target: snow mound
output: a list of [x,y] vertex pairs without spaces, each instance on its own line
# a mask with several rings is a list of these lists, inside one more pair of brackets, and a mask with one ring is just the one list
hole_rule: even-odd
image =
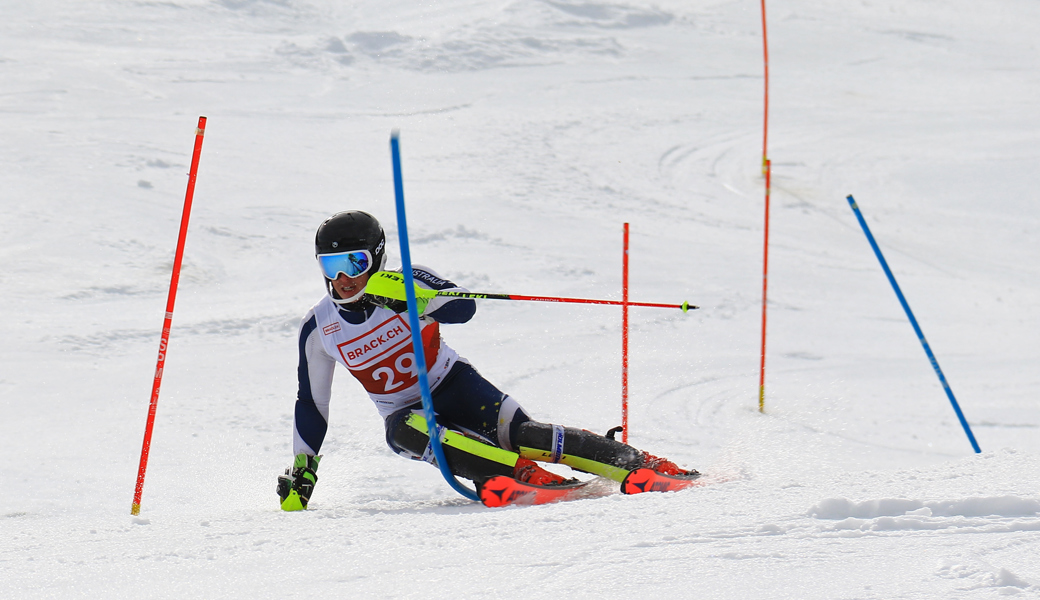
[[1023,498],[1012,496],[1000,496],[998,497],[982,497],[952,500],[928,501],[909,499],[882,499],[854,502],[844,498],[834,498],[823,500],[809,510],[809,516],[821,519],[835,520],[850,518],[871,519],[896,516],[951,517],[961,516],[968,517],[1007,517],[1036,516],[1040,511],[1040,500],[1031,498]]

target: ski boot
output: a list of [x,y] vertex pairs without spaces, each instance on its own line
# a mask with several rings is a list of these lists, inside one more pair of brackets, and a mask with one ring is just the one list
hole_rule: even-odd
[[690,477],[695,475],[699,475],[699,472],[695,470],[685,470],[681,469],[674,463],[666,459],[654,456],[643,450],[642,463],[639,468],[648,468],[660,474],[672,476]]
[[298,511],[306,508],[317,480],[316,472],[321,456],[309,456],[302,453],[295,456],[293,466],[285,471],[285,474],[278,477],[277,492],[281,500],[281,509],[287,511]]
[[522,457],[518,459],[514,469],[513,478],[519,481],[534,485],[545,486],[550,486],[577,483],[577,479],[567,479],[544,469],[537,465],[534,461]]

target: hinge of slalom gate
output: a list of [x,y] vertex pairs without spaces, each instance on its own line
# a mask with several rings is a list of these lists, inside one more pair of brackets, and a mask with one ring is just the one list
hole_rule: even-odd
[[[437,464],[435,454],[433,450],[432,439],[427,445],[420,459],[425,462],[429,463],[436,466]],[[444,426],[436,425],[438,436],[443,446],[445,438],[447,430]]]

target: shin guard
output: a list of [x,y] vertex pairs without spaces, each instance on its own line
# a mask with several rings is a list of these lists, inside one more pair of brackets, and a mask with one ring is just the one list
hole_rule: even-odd
[[527,421],[520,425],[516,439],[516,444],[522,457],[540,461],[561,463],[577,470],[620,481],[624,480],[630,471],[641,466],[643,461],[643,453],[635,448],[589,431],[532,421]]

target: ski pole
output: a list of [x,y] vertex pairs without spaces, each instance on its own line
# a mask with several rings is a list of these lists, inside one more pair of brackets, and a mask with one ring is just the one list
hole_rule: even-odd
[[663,308],[677,308],[685,312],[700,308],[685,301],[681,304],[671,304],[615,301],[609,300],[538,296],[530,296],[511,294],[502,294],[459,292],[442,291],[435,294],[437,296],[480,299],[488,299],[568,303],[576,303],[621,306],[633,306]]
[[183,208],[165,314],[145,431],[140,458],[139,467],[131,513],[135,516],[139,514],[144,480],[150,448],[151,439],[168,344],[187,230],[201,151],[207,118],[200,115],[198,122],[186,193]]
[[848,195],[847,200],[867,238],[896,294],[898,299],[909,319],[918,338],[922,345],[937,376],[949,399],[957,417],[968,438],[973,449],[977,454],[982,452],[955,398],[951,388],[947,382],[929,345],[894,277],[859,208],[852,195]]
[[437,425],[428,378],[419,315],[417,310],[416,287],[413,280],[406,219],[399,141],[399,134],[395,129],[391,135],[391,151],[400,248],[403,266],[403,289],[406,293],[408,308],[409,325],[411,330],[415,366],[418,376],[421,398],[427,429],[430,447],[433,451],[438,468],[449,485],[459,493],[470,500],[478,500],[477,493],[463,485],[450,470],[441,442],[440,429]]
[[457,298],[547,302],[566,303],[577,303],[622,306],[632,306],[666,308],[678,308],[684,312],[700,308],[685,301],[681,304],[669,304],[558,297],[487,293],[440,291],[405,285],[405,276],[400,273],[383,271],[373,274],[366,287],[366,293],[371,295],[384,297],[402,301],[406,300],[406,288],[413,288],[417,297],[428,299],[440,296]]

